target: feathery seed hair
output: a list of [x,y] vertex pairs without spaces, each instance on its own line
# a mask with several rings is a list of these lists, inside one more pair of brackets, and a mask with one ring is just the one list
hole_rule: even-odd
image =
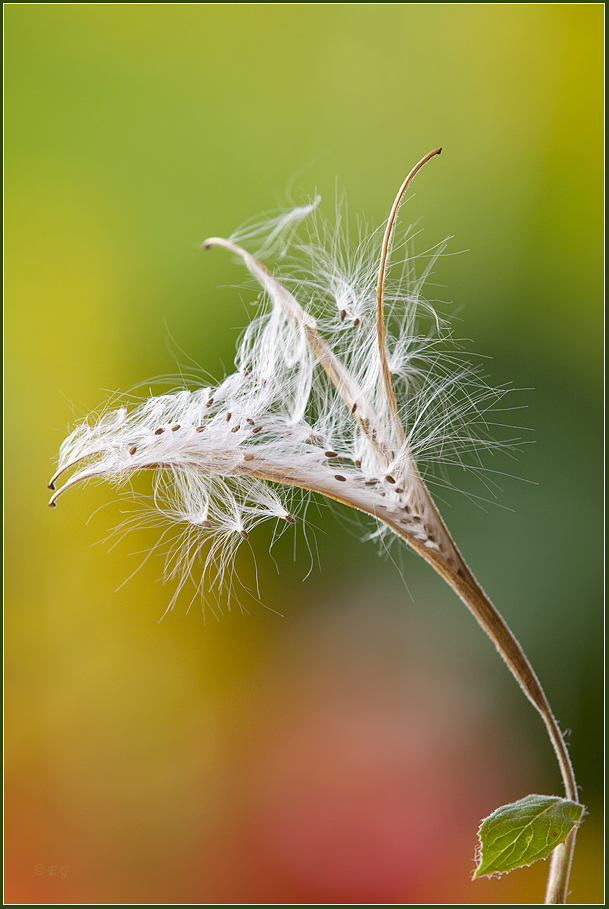
[[[78,425],[61,446],[58,469],[49,486],[54,490],[57,479],[74,466],[78,470],[51,496],[51,506],[65,490],[90,479],[103,478],[121,484],[138,471],[153,471],[152,515],[184,528],[177,544],[167,556],[165,574],[178,582],[172,605],[205,543],[209,542],[202,577],[213,567],[217,586],[225,580],[237,548],[259,522],[269,519],[294,524],[302,498],[295,491],[316,492],[373,516],[379,525],[372,537],[397,534],[428,560],[439,561],[467,582],[472,579],[437,510],[421,475],[435,465],[464,464],[463,457],[487,448],[510,447],[514,440],[498,443],[487,432],[486,412],[498,404],[507,390],[489,388],[476,367],[465,361],[451,338],[449,327],[422,297],[422,285],[443,246],[435,249],[423,274],[417,278],[404,243],[393,251],[403,253],[401,265],[386,274],[398,209],[414,175],[439,149],[426,156],[411,172],[400,189],[384,232],[375,231],[350,249],[342,236],[340,211],[334,231],[318,214],[320,198],[275,217],[246,225],[229,239],[211,238],[202,247],[221,246],[238,257],[263,289],[263,312],[244,330],[235,359],[236,370],[217,386],[178,391],[149,398],[133,408],[121,407]],[[258,258],[275,255],[284,262],[279,281]],[[295,233],[305,218],[311,222],[306,241],[297,241]],[[256,255],[245,250],[244,243],[255,246]]]

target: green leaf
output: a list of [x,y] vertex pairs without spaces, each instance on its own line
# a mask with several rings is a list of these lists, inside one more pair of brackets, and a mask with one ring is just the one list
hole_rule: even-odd
[[530,795],[521,800],[498,808],[481,823],[478,833],[480,844],[477,856],[478,863],[473,878],[504,873],[547,857],[555,847],[564,841],[572,828],[580,822],[584,812],[584,806],[569,800],[554,796]]

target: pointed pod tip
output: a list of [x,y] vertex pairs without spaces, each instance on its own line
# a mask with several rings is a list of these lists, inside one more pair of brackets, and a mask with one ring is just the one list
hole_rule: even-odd
[[207,250],[213,247],[218,245],[222,245],[224,241],[220,238],[216,237],[209,237],[205,239],[201,245],[201,250]]

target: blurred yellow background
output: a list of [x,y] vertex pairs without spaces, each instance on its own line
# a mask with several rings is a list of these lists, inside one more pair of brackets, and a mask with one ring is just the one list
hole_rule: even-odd
[[[276,571],[263,528],[252,535],[263,605],[250,602],[216,620],[182,593],[173,612],[158,623],[174,590],[158,583],[163,561],[153,558],[119,591],[157,535],[139,530],[112,550],[103,541],[121,517],[114,490],[104,485],[74,491],[49,511],[46,486],[67,429],[117,390],[178,370],[167,337],[218,380],[231,368],[235,341],[251,314],[242,270],[222,254],[203,256],[198,247],[206,235],[228,236],[240,223],[291,196],[298,202],[319,191],[331,217],[336,189],[348,191],[349,210],[381,223],[407,170],[432,147],[445,148],[418,179],[400,218],[418,225],[417,252],[455,236],[435,271],[427,296],[451,302],[459,317],[457,333],[485,355],[490,382],[523,388],[514,421],[532,428],[517,462],[498,459],[498,502],[478,508],[462,495],[444,492],[439,503],[464,557],[525,646],[569,740],[583,800],[591,809],[578,838],[571,902],[601,902],[602,605],[601,498],[603,7],[599,4],[363,5],[9,4],[5,6],[6,94],[6,901],[16,903],[174,902],[541,903],[547,862],[494,881],[471,882],[478,821],[499,805],[533,792],[560,793],[560,780],[541,723],[462,604],[413,554],[403,554],[403,574],[326,507],[309,510],[316,537],[313,573],[302,532],[275,547]],[[254,576],[246,548],[237,561],[246,582]],[[481,491],[457,473],[454,486]]]

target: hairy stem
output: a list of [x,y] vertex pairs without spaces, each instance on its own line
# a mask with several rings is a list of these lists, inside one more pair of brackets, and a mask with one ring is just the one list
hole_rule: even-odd
[[[421,546],[417,546],[419,553],[447,582],[470,610],[483,629],[493,642],[524,693],[541,715],[554,749],[559,765],[567,799],[578,802],[577,786],[569,754],[561,732],[542,687],[530,663],[518,641],[498,611],[475,580],[473,584],[465,581],[437,555]],[[412,547],[413,541],[407,540]]]
[[545,904],[563,904],[567,903],[569,879],[577,831],[576,826],[569,834],[566,840],[553,851],[551,861],[547,884],[545,899]]

